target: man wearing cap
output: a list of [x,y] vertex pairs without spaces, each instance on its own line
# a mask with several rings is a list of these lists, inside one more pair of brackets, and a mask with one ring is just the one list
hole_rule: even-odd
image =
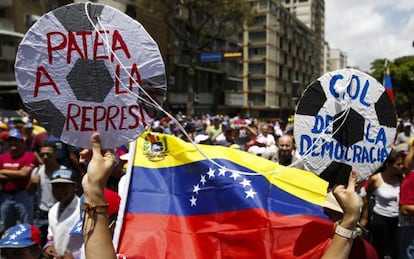
[[75,239],[71,237],[70,232],[73,226],[78,220],[80,216],[79,206],[80,202],[79,197],[75,194],[76,190],[76,173],[68,169],[59,169],[53,172],[50,183],[52,184],[52,191],[54,196],[57,201],[50,209],[48,215],[49,226],[48,229],[47,242],[44,248],[44,254],[49,258],[54,258],[58,256],[66,256],[70,258],[79,258],[80,249],[82,244],[82,238]]
[[7,138],[6,141],[9,151],[0,155],[0,181],[2,190],[0,193],[0,208],[1,216],[5,230],[16,224],[17,219],[22,223],[32,223],[33,219],[34,206],[33,197],[26,191],[26,187],[29,181],[32,169],[35,167],[36,159],[33,153],[25,150],[20,132],[16,129],[11,129]]
[[41,258],[41,247],[40,243],[41,237],[40,231],[32,225],[28,224],[20,224],[12,227],[8,229],[2,237],[0,241],[1,258],[8,259],[37,259]]

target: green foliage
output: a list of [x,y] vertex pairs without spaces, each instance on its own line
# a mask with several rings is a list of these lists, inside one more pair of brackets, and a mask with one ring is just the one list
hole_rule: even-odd
[[224,38],[230,36],[236,36],[243,30],[243,26],[246,21],[249,21],[252,16],[252,11],[250,5],[247,0],[180,0],[176,1],[176,5],[172,4],[170,0],[160,0],[158,1],[150,1],[159,8],[151,8],[158,11],[158,13],[163,16],[165,21],[173,32],[180,43],[181,47],[194,55],[202,51],[211,51],[214,46],[215,41],[219,38]]
[[[403,56],[396,59],[392,61],[388,61],[388,65],[390,72],[393,88],[394,93],[397,112],[400,117],[407,112],[412,119],[412,107],[411,107],[414,102],[414,56]],[[380,82],[384,82],[383,81],[385,70],[385,59],[375,59],[371,64],[371,75],[375,78]]]

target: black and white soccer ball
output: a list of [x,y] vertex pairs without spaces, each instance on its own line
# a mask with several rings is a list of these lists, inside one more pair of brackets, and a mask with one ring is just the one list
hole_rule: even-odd
[[[151,102],[162,104],[166,91],[165,66],[156,43],[138,22],[116,9],[105,5],[89,3],[77,3],[61,7],[43,15],[28,31],[20,44],[16,58],[15,70],[19,93],[27,110],[52,134],[68,144],[85,147],[89,146],[91,134],[96,131],[100,132],[104,147],[116,147],[136,139],[145,129],[156,115],[157,109]],[[148,93],[148,97],[130,78],[128,72],[136,82]],[[106,42],[113,48],[113,53],[109,52]]]
[[308,169],[327,181],[331,184],[346,184],[350,173],[352,169],[358,172],[360,180],[365,179],[379,168],[387,158],[392,146],[396,132],[397,118],[394,106],[385,89],[379,82],[367,74],[354,69],[342,69],[324,74],[306,88],[298,104],[295,115],[294,126],[295,141],[298,148],[298,152],[304,161]]

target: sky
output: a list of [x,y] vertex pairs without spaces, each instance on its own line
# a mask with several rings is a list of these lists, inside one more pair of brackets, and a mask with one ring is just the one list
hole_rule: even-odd
[[396,58],[409,55],[414,55],[414,47],[413,47],[414,35],[414,0],[325,0],[325,38],[331,49],[340,49],[347,54],[349,66],[359,66],[362,71],[371,72],[370,63],[376,59],[381,59],[385,58],[392,61]]

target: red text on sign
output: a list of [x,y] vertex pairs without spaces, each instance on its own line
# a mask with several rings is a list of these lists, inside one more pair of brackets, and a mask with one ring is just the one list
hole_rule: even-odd
[[[42,87],[48,86],[52,86],[56,93],[60,95],[60,92],[56,84],[51,77],[47,71],[43,66],[41,66],[37,68],[36,75],[36,79],[34,93],[34,97],[36,97],[38,96],[39,88]],[[46,81],[43,81],[43,78],[46,78]]]
[[[132,88],[135,83],[135,82],[141,85],[141,76],[140,74],[136,63],[134,63],[129,74],[129,85],[128,87],[131,92],[132,90]],[[121,70],[119,63],[118,65],[117,63],[115,71],[116,75],[115,88],[115,94],[123,94],[128,93],[128,91],[123,89],[121,89],[119,78],[120,78]]]
[[[104,131],[113,130],[129,130],[138,128],[140,123],[140,113],[143,108],[139,104],[128,106],[119,106],[113,105],[105,107],[106,106],[83,106],[73,103],[69,103],[67,107],[66,122],[66,131],[91,131],[106,130]],[[142,116],[141,120],[146,120]],[[144,121],[141,122],[145,125]]]
[[[66,52],[66,62],[71,64],[72,55],[78,55],[73,58],[97,60],[110,58],[111,63],[114,61],[114,53],[119,52],[123,52],[128,59],[132,57],[124,40],[118,30],[114,30],[113,32],[100,30],[95,32],[89,31],[67,32],[65,33],[57,31],[53,32],[49,32],[46,34],[47,40],[48,60],[51,65],[53,62],[53,56],[54,52],[64,51],[64,55]],[[106,53],[106,49],[103,42],[100,37],[100,34],[107,34],[108,38],[111,37],[112,42],[111,47],[113,51],[109,57],[106,55],[100,55],[97,53]],[[88,47],[92,44],[93,52],[91,56],[88,52]]]

